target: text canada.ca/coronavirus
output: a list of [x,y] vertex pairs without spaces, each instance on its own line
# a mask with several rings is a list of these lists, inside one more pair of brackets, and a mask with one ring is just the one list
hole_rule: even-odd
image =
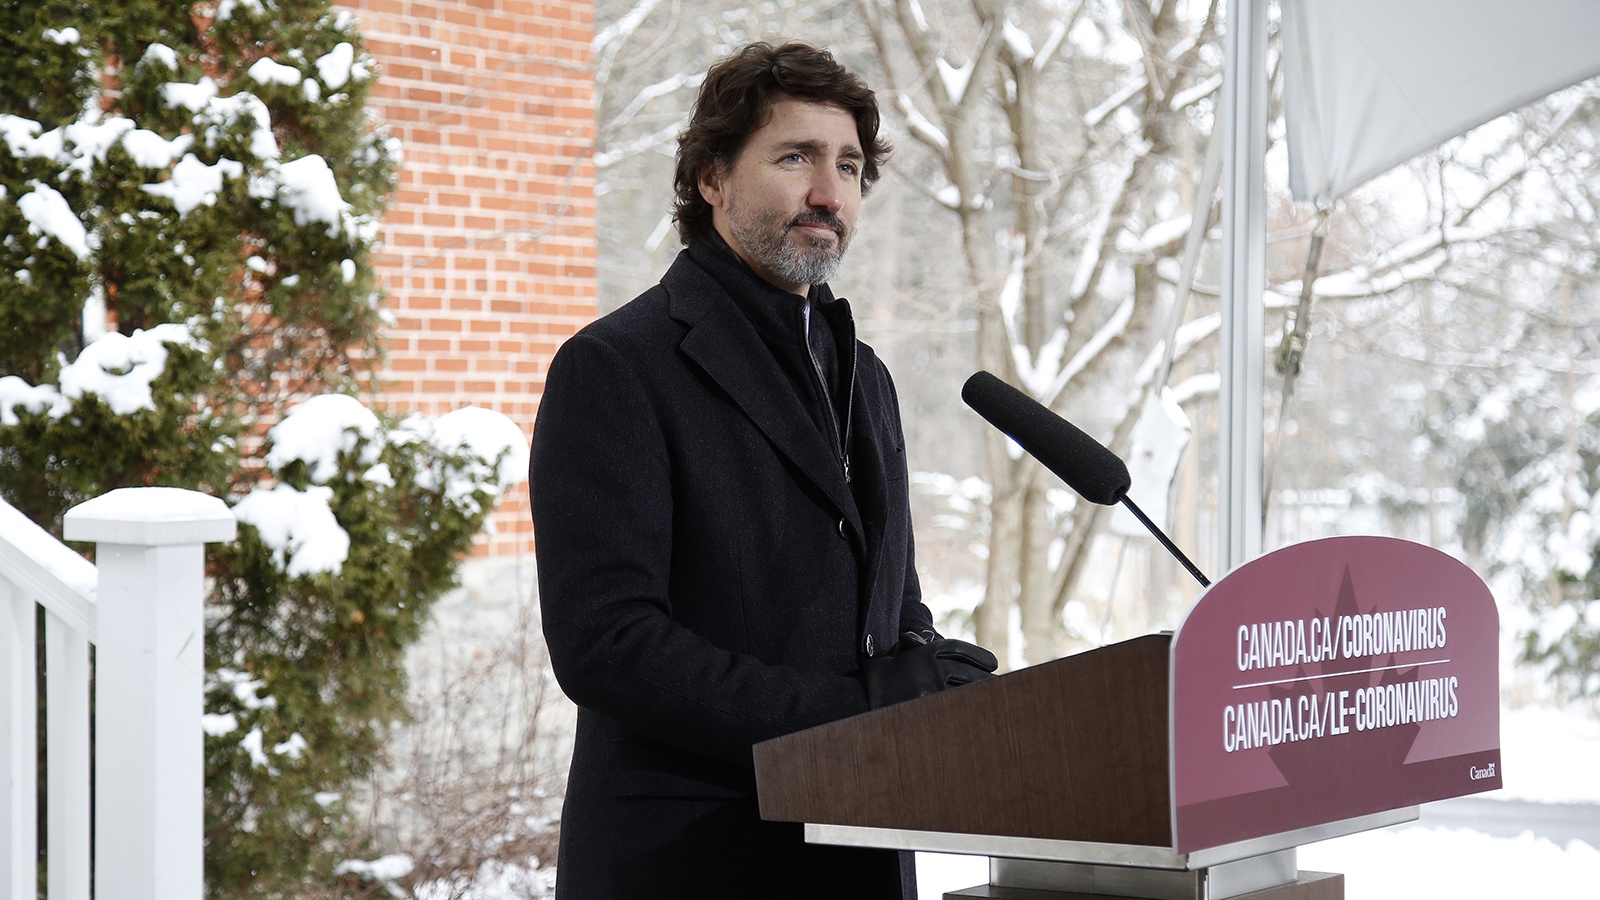
[[1223,711],[1223,742],[1225,753],[1343,734],[1353,730],[1362,731],[1453,717],[1459,713],[1456,676],[1449,676],[1347,690],[1319,692],[1226,705]]
[[1442,648],[1446,642],[1446,608],[1434,607],[1362,614],[1242,624],[1237,630],[1237,665],[1240,672],[1337,660]]

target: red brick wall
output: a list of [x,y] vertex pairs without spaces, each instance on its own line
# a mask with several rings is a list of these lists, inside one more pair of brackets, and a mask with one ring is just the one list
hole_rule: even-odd
[[[471,403],[504,412],[530,434],[547,364],[559,343],[595,315],[597,299],[594,177],[591,155],[595,129],[592,69],[593,6],[588,0],[359,0],[342,4],[357,16],[360,30],[380,67],[372,104],[405,148],[398,193],[384,224],[385,251],[376,263],[396,324],[388,333],[384,396],[388,408],[437,414]],[[531,550],[532,534],[525,483],[512,490],[492,519],[494,536],[479,538],[479,554],[512,554]]]

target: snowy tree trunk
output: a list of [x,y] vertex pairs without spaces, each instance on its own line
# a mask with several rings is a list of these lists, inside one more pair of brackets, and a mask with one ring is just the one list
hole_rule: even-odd
[[1025,531],[1023,539],[1023,564],[1020,576],[1019,600],[1025,659],[1031,665],[1057,658],[1060,623],[1054,612],[1054,593],[1051,589],[1050,547],[1056,537],[1052,518],[1049,513],[1046,491],[1039,478],[1034,478],[1024,492],[1022,505]]
[[1004,447],[1004,438],[996,434],[985,438],[989,453],[992,489],[990,508],[990,528],[984,597],[974,612],[975,637],[978,643],[994,652],[1004,668],[1009,668],[1009,633],[1010,611],[1014,604],[1021,567],[1022,507],[1019,494],[1010,488],[1010,479],[1003,476],[1010,468]]

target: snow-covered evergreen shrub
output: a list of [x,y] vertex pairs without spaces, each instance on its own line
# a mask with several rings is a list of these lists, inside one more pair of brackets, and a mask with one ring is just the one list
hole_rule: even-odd
[[520,432],[506,418],[472,407],[432,420],[394,420],[375,414],[350,396],[329,393],[299,404],[271,431],[265,461],[273,477],[242,498],[234,508],[244,527],[239,541],[215,554],[217,593],[207,637],[212,670],[208,700],[209,875],[236,884],[255,884],[260,872],[282,872],[288,880],[260,882],[263,888],[293,885],[295,872],[330,872],[339,859],[324,855],[331,850],[351,851],[343,814],[348,786],[368,775],[391,725],[405,718],[405,649],[417,638],[433,601],[453,583],[457,559],[479,529],[502,488],[516,482],[526,461]]
[[368,770],[389,725],[404,717],[402,656],[506,481],[516,481],[523,440],[510,421],[479,409],[405,422],[369,410],[354,398],[370,380],[382,314],[371,266],[381,208],[393,187],[399,146],[367,117],[366,98],[375,71],[351,17],[320,0],[125,1],[112,4],[0,0],[0,153],[0,494],[48,527],[73,505],[114,487],[155,484],[193,488],[229,498],[243,523],[236,544],[212,549],[207,736],[207,890],[211,897],[311,896],[332,891],[337,861],[357,851],[341,797]]

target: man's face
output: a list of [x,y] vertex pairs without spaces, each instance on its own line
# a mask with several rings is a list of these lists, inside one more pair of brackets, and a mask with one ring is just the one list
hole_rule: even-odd
[[864,159],[852,115],[840,107],[780,97],[773,104],[771,121],[751,135],[733,165],[724,172],[701,172],[699,190],[713,209],[713,224],[732,249],[764,279],[785,290],[805,296],[810,285],[828,281],[836,273],[850,239],[861,200],[861,175]]

